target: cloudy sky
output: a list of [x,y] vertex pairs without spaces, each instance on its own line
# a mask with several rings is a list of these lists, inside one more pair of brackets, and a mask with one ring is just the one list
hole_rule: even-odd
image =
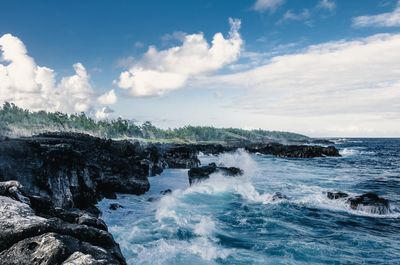
[[190,124],[292,131],[314,136],[400,136],[400,0],[273,0],[213,1],[209,0],[83,1],[39,1],[1,0],[0,21],[0,103],[8,101],[32,110],[64,111],[68,113],[85,112],[99,119],[121,117],[142,121],[149,120],[161,127],[174,127]]

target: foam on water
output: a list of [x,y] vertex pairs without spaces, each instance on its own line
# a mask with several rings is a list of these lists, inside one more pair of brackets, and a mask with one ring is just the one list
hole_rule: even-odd
[[[331,210],[332,211],[343,211],[353,215],[365,216],[369,217],[382,218],[400,218],[400,212],[397,211],[397,206],[392,203],[390,205],[389,211],[385,212],[384,210],[378,211],[376,207],[366,206],[360,206],[356,209],[352,209],[348,203],[346,203],[348,198],[330,199],[327,196],[327,192],[332,190],[323,188],[316,186],[306,186],[300,185],[298,188],[300,189],[308,195],[305,196],[293,201],[295,203],[302,204],[318,208]],[[350,197],[353,197],[359,195],[354,193],[348,193]]]
[[[239,177],[229,177],[218,174],[211,175],[209,179],[189,187],[187,170],[166,170],[161,176],[150,179],[151,187],[149,192],[141,196],[127,195],[119,196],[118,202],[125,207],[114,211],[107,210],[111,200],[103,200],[99,205],[104,213],[103,217],[120,246],[129,264],[245,264],[395,264],[400,258],[398,243],[400,209],[400,196],[396,189],[400,172],[397,166],[400,159],[396,156],[400,147],[400,141],[388,144],[364,140],[360,143],[342,142],[340,148],[353,155],[326,159],[286,159],[269,156],[250,155],[243,150],[230,154],[200,157],[202,164],[213,162],[227,166],[235,166],[244,170],[244,175]],[[389,199],[391,207],[389,214],[380,214],[370,207],[351,208],[345,199],[330,200],[327,196],[327,191],[343,191],[353,197],[370,191]],[[288,198],[273,202],[273,195],[278,191]],[[172,193],[162,196],[160,191],[170,188]],[[379,149],[381,145],[388,149]]]

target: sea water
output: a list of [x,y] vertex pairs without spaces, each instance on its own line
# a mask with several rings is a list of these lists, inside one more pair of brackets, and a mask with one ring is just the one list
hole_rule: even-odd
[[[308,159],[291,159],[249,154],[241,149],[235,153],[216,156],[200,156],[203,165],[211,162],[243,168],[245,174],[240,177],[226,177],[216,174],[212,175],[209,180],[189,186],[187,170],[167,169],[159,176],[150,178],[151,190],[142,196],[118,195],[118,200],[104,200],[98,204],[103,211],[103,217],[121,249],[129,264],[266,264],[400,264],[400,139],[340,139],[335,143],[343,157],[328,157]],[[342,191],[354,196],[367,192],[373,192],[390,200],[391,213],[384,215],[373,214],[367,211],[351,209],[343,200],[329,200],[326,196],[327,191]],[[117,202],[124,207],[114,211],[108,209],[109,203]],[[159,192],[170,188],[173,192],[163,196]],[[277,192],[288,198],[272,199]]]

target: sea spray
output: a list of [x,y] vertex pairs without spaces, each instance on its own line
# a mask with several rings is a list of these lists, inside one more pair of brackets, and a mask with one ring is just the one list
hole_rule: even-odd
[[[125,207],[114,211],[107,210],[111,200],[102,201],[103,216],[127,260],[128,264],[198,265],[211,264],[260,265],[275,264],[354,264],[360,261],[369,264],[397,264],[400,257],[398,247],[400,196],[398,192],[399,183],[400,140],[373,140],[363,139],[361,143],[344,143],[339,147],[360,150],[356,155],[325,159],[289,159],[266,156],[249,155],[242,151],[236,153],[201,157],[202,164],[213,162],[242,168],[246,173],[240,177],[225,177],[214,173],[208,180],[189,187],[187,170],[165,170],[161,176],[152,178],[150,191],[143,196],[118,196],[118,202]],[[345,199],[331,200],[327,198],[327,191],[343,191],[352,197],[368,192],[374,192],[390,200],[393,213],[383,215],[367,213],[368,209],[352,209]],[[280,192],[288,198],[278,201],[270,201],[269,196]],[[171,189],[173,193],[161,196],[160,190]]]

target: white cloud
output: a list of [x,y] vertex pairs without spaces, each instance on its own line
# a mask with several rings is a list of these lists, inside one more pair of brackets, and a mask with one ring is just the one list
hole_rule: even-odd
[[113,89],[108,92],[107,92],[99,97],[98,100],[99,103],[105,105],[111,105],[116,103],[117,101],[117,97],[115,93],[114,89]]
[[100,119],[100,120],[108,118],[110,114],[114,112],[113,110],[106,106],[106,107],[101,108],[97,110],[96,109],[95,115],[96,119]]
[[229,87],[232,91],[239,89],[244,95],[235,99],[232,108],[248,112],[252,115],[262,115],[270,126],[274,126],[272,122],[275,118],[277,124],[284,126],[279,128],[292,130],[297,129],[306,132],[313,127],[320,132],[339,132],[338,128],[351,128],[352,134],[363,135],[363,132],[371,131],[375,134],[385,135],[389,132],[400,134],[400,34],[381,34],[362,39],[333,42],[311,46],[300,53],[273,57],[270,62],[250,70],[228,75],[216,76],[197,84],[200,87]]
[[290,21],[303,21],[308,19],[311,15],[310,11],[307,9],[303,9],[301,12],[297,13],[295,13],[291,10],[286,11],[282,17],[277,23],[278,24],[285,23],[283,22]]
[[141,59],[135,62],[128,70],[121,73],[119,79],[114,81],[120,88],[129,89],[132,95],[137,96],[144,96],[161,95],[168,91],[179,89],[186,85],[191,78],[200,75],[211,73],[237,60],[239,56],[243,42],[239,33],[240,25],[240,20],[234,19],[229,20],[231,28],[227,39],[220,33],[216,33],[213,38],[211,45],[207,42],[202,33],[187,35],[183,37],[182,45],[159,51],[154,46],[150,46],[148,50]]
[[78,112],[88,112],[93,111],[93,100],[94,92],[90,83],[90,77],[85,68],[80,62],[73,65],[75,73],[71,76],[63,77],[57,85],[55,78],[55,74],[53,70],[49,68],[37,65],[33,58],[29,56],[26,48],[23,42],[18,38],[10,34],[5,34],[0,39],[0,53],[1,57],[0,64],[0,104],[7,101],[17,104],[18,106],[32,110],[61,111],[69,113]]
[[353,18],[353,26],[358,28],[365,27],[399,27],[400,25],[400,1],[399,1],[395,9],[391,12],[384,13],[376,15],[369,15],[361,16]]
[[267,11],[274,12],[277,8],[285,3],[285,0],[256,0],[256,1],[253,6],[253,10],[261,12]]
[[336,8],[336,3],[334,1],[330,0],[320,0],[317,6],[317,8],[324,9],[330,11],[334,11]]

